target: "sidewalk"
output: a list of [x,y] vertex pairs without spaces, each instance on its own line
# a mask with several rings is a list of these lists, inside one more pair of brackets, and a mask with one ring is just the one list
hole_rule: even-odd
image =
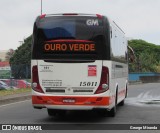
[[31,92],[24,92],[26,93],[21,93],[12,95],[2,96],[0,98],[0,105],[2,105],[16,102],[27,100],[31,99]]

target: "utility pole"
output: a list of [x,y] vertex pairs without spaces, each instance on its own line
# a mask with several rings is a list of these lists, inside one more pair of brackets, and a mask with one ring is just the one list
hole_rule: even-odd
[[42,14],[42,0],[41,1],[41,16]]

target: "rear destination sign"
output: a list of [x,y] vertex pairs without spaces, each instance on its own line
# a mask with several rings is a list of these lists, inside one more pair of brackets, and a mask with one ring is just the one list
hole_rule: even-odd
[[44,45],[44,51],[47,52],[52,52],[50,51],[57,52],[69,51],[76,52],[94,52],[95,50],[95,44],[92,42],[46,42]]

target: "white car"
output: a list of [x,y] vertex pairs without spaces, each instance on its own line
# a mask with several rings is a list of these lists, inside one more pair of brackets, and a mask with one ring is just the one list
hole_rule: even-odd
[[0,81],[0,90],[9,90],[10,87],[4,82],[2,81]]

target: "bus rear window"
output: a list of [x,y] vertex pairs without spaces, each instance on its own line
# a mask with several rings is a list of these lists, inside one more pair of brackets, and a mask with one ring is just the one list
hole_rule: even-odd
[[66,22],[62,20],[58,20],[60,21],[52,21],[41,23],[42,27],[44,33],[46,38],[49,39],[65,38],[74,38],[75,36],[75,22],[73,21],[68,21]]
[[[63,58],[70,59],[101,59],[105,57],[106,55],[107,46],[105,36],[103,30],[103,24],[102,19],[98,19],[93,17],[73,17],[56,16],[52,17],[48,17],[43,19],[41,19],[35,23],[34,37],[33,52],[32,58],[41,59],[58,59],[65,59]],[[93,22],[90,20],[94,20],[94,23],[90,23]],[[35,52],[38,51],[37,53]]]

